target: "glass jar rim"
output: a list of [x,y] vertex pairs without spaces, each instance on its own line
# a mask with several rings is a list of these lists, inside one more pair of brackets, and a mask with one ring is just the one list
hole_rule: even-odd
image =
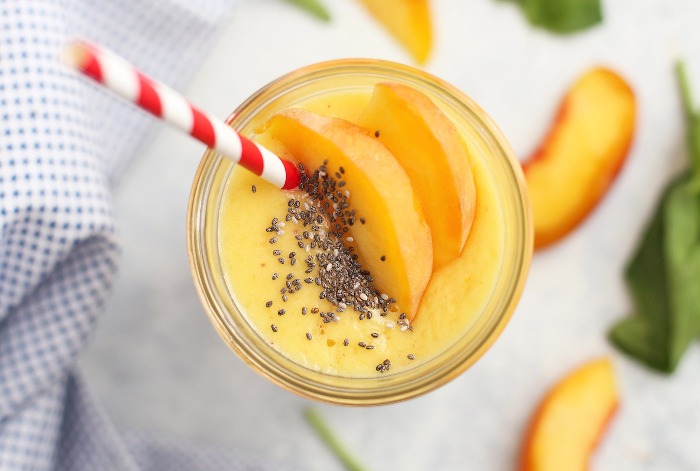
[[450,381],[467,369],[492,345],[509,320],[522,291],[532,252],[532,228],[529,204],[520,167],[502,133],[493,121],[476,103],[453,86],[427,72],[402,64],[375,59],[341,59],[309,65],[288,73],[269,83],[246,99],[229,117],[227,122],[239,131],[262,109],[284,96],[298,92],[316,81],[353,76],[376,76],[384,79],[408,82],[441,99],[445,106],[453,107],[456,113],[466,113],[478,120],[481,137],[495,144],[512,187],[520,190],[513,192],[512,204],[517,215],[515,223],[519,228],[514,254],[506,278],[504,299],[488,328],[467,345],[455,344],[430,362],[394,375],[386,375],[378,379],[346,378],[321,373],[298,365],[247,332],[243,323],[230,316],[244,317],[233,301],[234,313],[220,293],[222,282],[212,277],[212,254],[207,253],[203,237],[206,219],[204,212],[211,208],[207,187],[224,158],[209,149],[205,153],[195,176],[188,209],[187,230],[189,260],[197,291],[211,321],[226,343],[258,372],[284,388],[306,397],[337,404],[368,405],[396,402],[426,393]]

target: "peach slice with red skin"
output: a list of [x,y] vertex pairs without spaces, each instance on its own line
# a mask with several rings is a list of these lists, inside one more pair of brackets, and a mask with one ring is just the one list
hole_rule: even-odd
[[605,195],[618,173],[628,154],[634,133],[636,118],[636,106],[634,94],[629,85],[619,75],[605,68],[594,68],[580,77],[564,97],[553,125],[536,153],[523,167],[534,216],[535,248],[541,248],[560,240],[576,227],[595,207]]
[[432,272],[432,240],[421,202],[415,192],[407,175],[391,153],[365,129],[342,119],[323,116],[299,109],[287,109],[269,119],[266,132],[282,145],[286,158],[294,162],[299,162],[312,171],[327,163],[328,174],[332,175],[342,168],[349,204],[363,222],[354,224],[349,232],[359,252],[359,262],[370,271],[377,289],[396,299],[399,307],[412,320]]
[[426,62],[432,46],[432,30],[429,4],[429,0],[361,0],[361,2],[378,21],[407,49],[418,63],[422,64]]
[[590,457],[619,405],[619,395],[611,361],[605,357],[588,362],[575,370],[553,387],[542,401],[532,419],[525,439],[519,467],[520,471],[583,471],[587,469]]
[[463,139],[450,119],[424,94],[408,86],[396,83],[378,83],[375,87],[370,101],[358,120],[359,125],[376,132],[376,136],[389,150],[405,170],[422,202],[432,234],[434,268],[435,272],[459,257],[468,237],[474,216],[476,204],[476,192],[469,159],[469,152]]

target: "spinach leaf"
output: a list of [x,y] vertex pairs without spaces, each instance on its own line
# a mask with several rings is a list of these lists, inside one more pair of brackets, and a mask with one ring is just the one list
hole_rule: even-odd
[[568,34],[578,32],[589,28],[601,22],[603,18],[600,0],[510,0],[519,4],[529,22],[534,26],[540,27],[559,34]]
[[684,108],[688,123],[688,140],[691,157],[691,168],[671,183],[665,192],[639,247],[627,268],[625,276],[635,309],[634,315],[617,323],[610,332],[610,340],[621,349],[654,369],[669,373],[674,371],[683,354],[691,342],[700,335],[700,237],[700,111],[693,111],[689,87],[683,65],[679,64],[677,68]]
[[306,10],[318,18],[324,21],[330,21],[330,16],[328,12],[325,7],[321,4],[319,0],[287,0],[287,2],[294,4]]

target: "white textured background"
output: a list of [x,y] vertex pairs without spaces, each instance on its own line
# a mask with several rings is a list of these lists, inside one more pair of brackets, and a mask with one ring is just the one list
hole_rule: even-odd
[[[605,25],[565,39],[531,29],[513,5],[487,0],[435,0],[433,4],[436,39],[433,55],[426,68],[471,95],[500,124],[519,156],[528,156],[545,132],[563,92],[578,75],[595,64],[609,65],[629,80],[638,96],[639,118],[636,140],[622,173],[601,205],[574,234],[552,249],[536,254],[521,304],[501,338],[479,363],[452,383],[424,397],[401,404],[370,409],[318,406],[344,443],[370,470],[512,470],[528,417],[547,387],[577,365],[599,354],[612,354],[622,389],[622,405],[592,463],[597,470],[700,470],[700,348],[692,346],[674,376],[664,377],[648,371],[612,350],[605,338],[608,327],[630,309],[620,273],[665,183],[687,160],[679,100],[672,68],[676,56],[687,60],[696,95],[700,98],[700,5],[696,0],[604,0]],[[143,155],[137,156],[115,191],[124,249],[120,278],[102,322],[81,363],[89,382],[119,427],[164,433],[201,442],[244,448],[310,470],[332,470],[341,468],[306,425],[300,412],[308,402],[271,384],[248,368],[221,342],[199,304],[190,277],[185,248],[185,221],[188,192],[203,146],[164,128]],[[356,56],[375,57],[410,63],[410,58],[352,1],[326,0],[334,20],[325,25],[277,0],[245,0],[215,48],[186,93],[202,107],[223,118],[257,88],[292,69],[320,60]]]

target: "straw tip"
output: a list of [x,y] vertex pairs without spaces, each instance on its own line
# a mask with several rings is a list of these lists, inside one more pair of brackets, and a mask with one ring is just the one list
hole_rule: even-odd
[[285,169],[285,182],[281,189],[289,190],[297,188],[300,182],[299,169],[292,163],[286,160],[282,160],[283,165]]
[[90,59],[90,47],[83,41],[76,40],[66,44],[66,45],[61,52],[61,58],[62,62],[75,69],[81,70],[85,68]]

